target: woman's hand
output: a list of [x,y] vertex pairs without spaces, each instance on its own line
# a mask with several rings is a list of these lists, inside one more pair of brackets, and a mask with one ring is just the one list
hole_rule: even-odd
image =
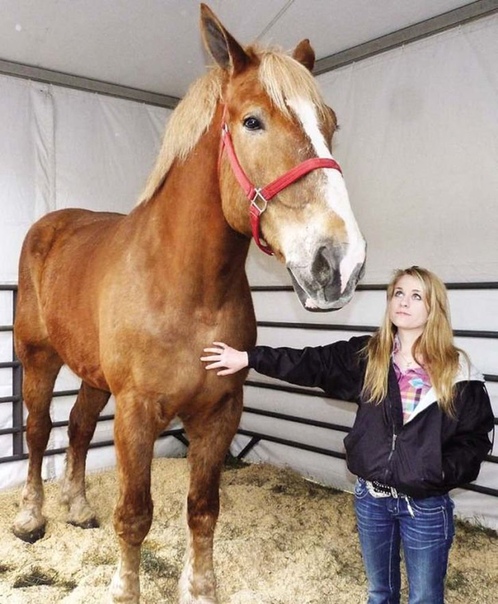
[[211,363],[205,366],[206,370],[215,369],[220,369],[216,374],[222,376],[232,374],[248,366],[248,356],[247,352],[234,349],[222,342],[213,342],[213,347],[205,348],[204,353],[210,353],[209,356],[202,356],[199,360]]

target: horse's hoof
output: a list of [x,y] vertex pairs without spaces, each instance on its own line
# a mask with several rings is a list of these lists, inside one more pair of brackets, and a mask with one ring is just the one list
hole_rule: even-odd
[[23,541],[29,543],[34,543],[45,536],[45,524],[31,531],[25,532],[15,528],[15,526],[12,530],[14,535]]
[[71,521],[73,520],[68,520],[68,524],[84,529],[91,529],[100,528],[100,525],[96,517],[92,517],[85,521],[80,523],[81,522]]

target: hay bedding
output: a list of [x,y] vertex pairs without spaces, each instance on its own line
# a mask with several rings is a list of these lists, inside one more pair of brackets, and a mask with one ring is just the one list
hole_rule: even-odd
[[[365,601],[366,584],[357,539],[351,495],[309,483],[291,471],[264,465],[228,465],[223,475],[221,497],[222,510],[217,528],[214,553],[220,604],[353,604]],[[47,533],[43,539],[32,545],[21,542],[9,530],[17,508],[19,491],[0,494],[0,602],[11,604],[84,604],[109,601],[108,586],[115,569],[117,550],[112,524],[112,512],[117,487],[115,472],[109,471],[88,476],[88,495],[101,521],[101,529],[84,530],[65,524],[65,510],[58,503],[58,484],[46,484]],[[154,460],[153,473],[154,522],[143,548],[141,573],[142,601],[147,604],[176,602],[177,581],[181,571],[185,544],[184,504],[188,478],[186,461],[182,459]],[[459,523],[457,539],[451,553],[448,579],[447,604],[495,603],[498,580],[498,540],[495,532]]]

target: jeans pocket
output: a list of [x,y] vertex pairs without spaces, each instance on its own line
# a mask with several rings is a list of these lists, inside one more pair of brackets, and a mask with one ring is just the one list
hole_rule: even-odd
[[355,484],[355,489],[354,493],[356,498],[358,499],[362,499],[367,496],[368,492],[367,486],[365,480],[361,478],[358,478]]
[[445,495],[436,496],[420,499],[412,499],[411,504],[414,510],[424,514],[438,513],[443,510],[452,512],[454,505],[449,495],[445,494]]
[[453,539],[454,535],[454,522],[453,515],[454,503],[448,494],[432,497],[422,499],[412,499],[411,504],[412,508],[416,515],[419,528],[423,528],[426,533],[437,535],[446,539]]

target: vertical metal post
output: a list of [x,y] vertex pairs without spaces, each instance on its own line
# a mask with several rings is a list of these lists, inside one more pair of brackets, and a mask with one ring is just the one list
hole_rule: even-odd
[[[18,358],[15,352],[14,341],[13,336],[12,345],[12,359],[13,363],[12,370],[12,390],[13,400],[12,405],[13,431],[13,456],[20,458],[24,456],[24,420],[22,390],[22,367]],[[13,286],[12,292],[13,298],[12,325],[14,325],[17,299],[17,287]]]

